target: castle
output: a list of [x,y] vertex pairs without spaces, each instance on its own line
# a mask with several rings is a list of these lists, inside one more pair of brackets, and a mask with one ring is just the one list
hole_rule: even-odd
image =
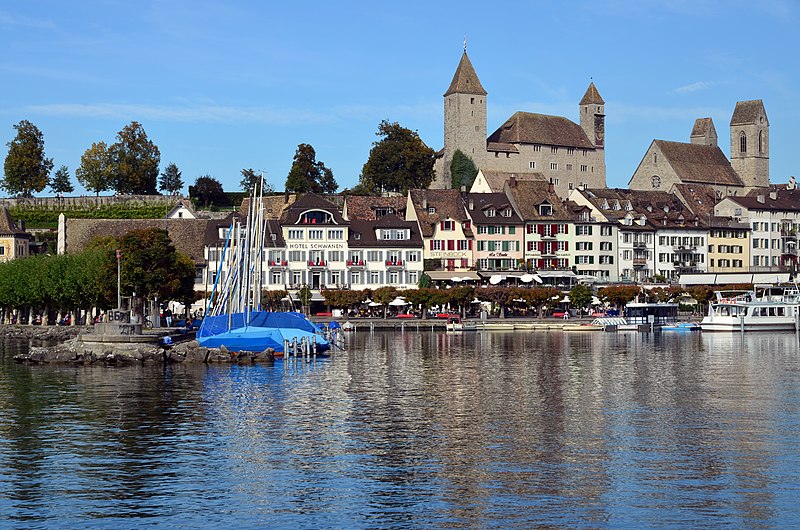
[[559,196],[566,197],[570,190],[580,187],[601,188],[606,186],[604,122],[604,102],[593,82],[590,84],[579,104],[580,124],[563,117],[526,112],[516,112],[487,138],[487,93],[480,82],[465,49],[451,83],[444,95],[444,148],[438,152],[435,166],[436,178],[430,188],[453,188],[450,170],[450,164],[457,150],[472,159],[478,169],[511,173],[534,173],[551,183]]

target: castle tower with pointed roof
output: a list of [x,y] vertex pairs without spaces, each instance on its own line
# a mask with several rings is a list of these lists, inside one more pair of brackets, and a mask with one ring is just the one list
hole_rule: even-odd
[[591,82],[579,104],[580,118],[580,124],[587,137],[594,146],[598,149],[603,149],[604,145],[604,102],[593,82]]
[[480,167],[486,152],[487,120],[486,92],[477,76],[465,49],[449,87],[444,95],[444,146],[441,163],[437,165],[436,183],[431,187],[440,188],[451,188],[450,164],[456,151],[459,150],[472,159],[476,166]]
[[737,101],[730,123],[731,152],[731,164],[746,186],[751,187],[769,187],[769,123],[762,100]]

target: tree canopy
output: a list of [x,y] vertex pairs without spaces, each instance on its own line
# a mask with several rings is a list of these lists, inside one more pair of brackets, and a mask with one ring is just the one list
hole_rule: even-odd
[[338,185],[335,180],[332,171],[321,162],[316,160],[316,154],[314,148],[308,144],[299,144],[294,157],[292,165],[285,184],[285,190],[289,192],[304,193],[310,192],[330,194],[336,192]]
[[469,189],[478,173],[478,169],[472,159],[463,153],[461,150],[457,149],[454,154],[450,164],[451,182],[453,189],[460,189],[463,185]]
[[119,242],[119,248],[121,252],[121,285],[123,293],[128,294],[134,293],[138,296],[151,299],[157,296],[159,300],[183,300],[192,299],[194,295],[194,267],[190,259],[176,250],[166,230],[154,228],[129,231]]
[[170,162],[161,174],[159,178],[159,189],[160,191],[172,194],[177,194],[183,189],[184,185],[181,172],[178,167],[174,162]]
[[422,141],[417,133],[394,123],[385,120],[380,123],[377,135],[382,138],[373,144],[368,160],[363,166],[358,188],[368,193],[393,192],[405,193],[410,189],[427,188],[434,179],[434,160],[435,152]]
[[227,201],[227,197],[220,182],[209,175],[205,175],[197,178],[194,185],[189,187],[189,195],[205,207],[213,205],[225,205]]
[[4,163],[4,177],[0,185],[11,194],[16,194],[26,197],[32,197],[34,192],[40,192],[48,185],[50,172],[53,167],[53,160],[45,157],[43,134],[35,125],[25,119],[13,126],[17,131],[16,137],[7,144],[9,150]]
[[160,152],[157,146],[148,139],[143,127],[138,122],[134,121],[118,132],[116,137],[117,141],[109,149],[113,178],[113,187],[118,193],[127,194],[156,194],[156,186],[159,172]]
[[112,186],[112,171],[110,157],[107,145],[101,141],[92,144],[90,148],[85,151],[81,158],[80,164],[76,171],[76,178],[87,190],[94,191],[98,196],[101,191],[110,190]]
[[74,187],[71,181],[68,167],[66,165],[62,165],[54,174],[51,180],[50,187],[53,192],[59,195],[67,193],[71,193],[74,191]]

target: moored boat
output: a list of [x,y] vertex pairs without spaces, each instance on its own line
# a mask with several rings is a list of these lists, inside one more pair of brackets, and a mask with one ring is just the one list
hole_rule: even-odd
[[717,301],[709,303],[709,311],[700,324],[702,331],[750,332],[755,331],[796,331],[800,322],[799,304],[796,289],[780,291],[773,288],[761,290],[756,289],[752,291],[733,295],[723,292],[717,292]]

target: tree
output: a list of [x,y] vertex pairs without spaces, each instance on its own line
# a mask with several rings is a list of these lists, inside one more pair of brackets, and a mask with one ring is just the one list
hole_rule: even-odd
[[203,206],[208,207],[212,205],[225,205],[227,198],[223,190],[222,184],[217,180],[208,175],[204,175],[196,179],[194,186],[189,186],[189,193],[190,197],[200,202]]
[[384,119],[380,124],[376,135],[383,138],[374,143],[367,161],[362,169],[359,187],[371,193],[380,192],[398,192],[404,194],[410,189],[427,188],[434,179],[433,169],[435,152],[424,144],[417,133]]
[[309,192],[320,193],[335,193],[338,187],[331,170],[322,163],[317,161],[315,151],[310,144],[299,144],[295,154],[291,168],[286,180],[285,189],[290,192],[303,193]]
[[599,290],[598,297],[606,301],[620,309],[640,294],[640,287],[633,285],[622,285],[620,286],[609,286]]
[[16,137],[6,145],[9,149],[4,166],[4,178],[0,184],[5,189],[12,194],[18,194],[24,197],[32,197],[34,192],[40,192],[48,185],[50,172],[53,167],[53,160],[45,157],[43,135],[37,127],[26,119],[13,127],[18,131]]
[[457,149],[454,154],[451,161],[450,167],[452,187],[454,189],[460,189],[463,185],[469,189],[478,173],[478,169],[472,159],[465,155],[461,150]]
[[71,193],[74,191],[74,187],[70,179],[70,174],[67,166],[62,164],[53,176],[50,185],[52,191],[58,195],[61,195],[67,193]]
[[121,254],[121,285],[123,293],[136,295],[149,299],[169,300],[174,299],[183,300],[194,297],[194,267],[191,260],[176,250],[166,230],[158,228],[132,230],[122,237],[119,243]]
[[591,289],[587,286],[583,284],[577,284],[569,291],[569,298],[572,305],[580,311],[591,303],[593,294]]
[[181,172],[175,163],[171,162],[166,167],[159,179],[159,191],[166,192],[172,194],[178,194],[183,189],[184,185],[182,178]]
[[119,194],[156,194],[156,185],[159,172],[160,152],[157,146],[149,140],[142,126],[134,120],[117,134],[117,142],[109,148],[112,170],[114,177],[113,187]]
[[80,165],[76,171],[76,178],[87,190],[95,192],[97,197],[101,191],[111,189],[112,185],[111,161],[107,146],[103,141],[94,144],[82,154]]

